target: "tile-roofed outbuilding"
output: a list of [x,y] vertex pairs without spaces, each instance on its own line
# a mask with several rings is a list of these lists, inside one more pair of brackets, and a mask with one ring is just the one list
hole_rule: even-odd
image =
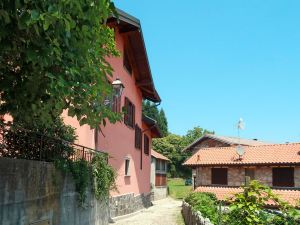
[[217,165],[288,165],[300,165],[300,143],[290,143],[288,144],[279,144],[256,146],[242,146],[245,152],[243,156],[240,158],[236,151],[237,146],[227,147],[205,148],[200,149],[184,163],[184,165],[191,166],[202,165],[200,166]]
[[[217,186],[219,187],[213,186],[200,186],[195,189],[195,192],[203,192],[214,193],[216,196],[218,200],[220,200],[224,201],[234,196],[234,195],[243,191],[242,188],[236,187],[223,187]],[[272,192],[276,195],[282,200],[287,202],[293,205],[297,205],[297,204],[300,199],[300,190],[289,190],[273,189]],[[270,201],[266,202],[266,205],[275,206],[274,202]]]
[[259,141],[256,139],[246,139],[235,137],[224,136],[220,136],[212,134],[206,134],[196,140],[188,146],[183,149],[183,151],[185,151],[193,149],[203,141],[207,139],[210,139],[215,140],[221,142],[225,144],[232,145],[254,146],[268,145],[272,143],[262,142],[264,141]]
[[152,156],[157,159],[165,160],[166,161],[170,161],[168,158],[161,154],[157,152],[152,149],[151,152],[151,156]]

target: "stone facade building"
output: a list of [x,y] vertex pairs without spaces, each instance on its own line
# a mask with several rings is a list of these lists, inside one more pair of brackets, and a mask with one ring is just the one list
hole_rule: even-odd
[[[189,151],[193,153],[194,155],[199,149],[206,148],[227,147],[232,147],[240,145],[241,146],[258,146],[267,145],[268,143],[260,141],[256,139],[243,139],[235,137],[222,136],[218,136],[213,134],[205,134],[185,148],[184,147],[183,151]],[[192,172],[193,181],[193,185],[194,189],[196,185],[195,183],[197,178],[196,177],[196,172],[194,169]],[[205,172],[209,173],[209,170]]]
[[[242,185],[251,180],[257,180],[264,184],[276,189],[276,193],[284,199],[293,203],[300,199],[300,143],[292,143],[290,144],[280,144],[253,146],[240,146],[222,147],[202,148],[195,152],[184,164],[194,169],[195,177],[195,191],[215,193],[219,198],[223,200],[239,190]],[[242,152],[237,149],[242,147]]]

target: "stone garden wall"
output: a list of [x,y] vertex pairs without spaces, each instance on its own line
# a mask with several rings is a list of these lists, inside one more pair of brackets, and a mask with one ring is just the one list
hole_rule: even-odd
[[78,195],[75,190],[74,182],[72,177],[63,175],[60,171],[56,170],[52,163],[16,159],[0,158],[0,224],[3,225],[107,225],[109,216],[108,205],[108,201],[97,201],[91,191],[87,191],[87,198],[84,207],[79,207],[77,199]]
[[213,225],[208,218],[204,218],[201,214],[200,212],[194,212],[189,204],[185,202],[183,202],[182,207],[182,214],[186,225]]
[[128,194],[112,197],[110,199],[110,214],[111,218],[117,217],[136,212],[137,211],[152,206],[151,197],[151,193],[148,194],[134,195],[134,193],[130,193],[132,194]]

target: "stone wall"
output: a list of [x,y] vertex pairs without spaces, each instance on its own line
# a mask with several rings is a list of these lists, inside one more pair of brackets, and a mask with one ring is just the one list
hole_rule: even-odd
[[154,187],[152,191],[154,196],[153,195],[153,199],[154,201],[166,198],[167,196],[167,187]]
[[195,181],[196,183],[196,188],[197,186],[206,185],[211,185],[211,167],[198,167],[196,171],[196,177]]
[[87,198],[84,207],[79,207],[77,199],[78,195],[75,190],[74,182],[72,177],[67,175],[63,175],[60,171],[56,170],[52,163],[16,159],[0,158],[0,224],[3,225],[77,225],[104,225],[108,224],[108,219],[109,215],[108,208],[108,201],[101,202],[95,199],[91,191],[87,191]]
[[241,167],[229,167],[228,170],[228,185],[231,186],[240,186],[244,184],[245,180],[245,169]]
[[208,218],[204,218],[201,213],[201,212],[198,211],[198,212],[193,211],[191,207],[188,203],[184,202],[183,201],[182,208],[182,214],[184,221],[186,225],[213,225]]
[[[244,184],[245,180],[245,167],[228,167],[228,186],[240,186]],[[256,166],[255,169],[255,179],[260,181],[260,182],[269,186],[272,186],[272,167],[260,166]],[[211,167],[198,167],[196,170],[196,188],[197,186],[206,185],[211,185]],[[295,167],[294,174],[295,183],[295,187],[300,187],[300,167]]]
[[144,208],[148,208],[148,207],[152,206],[151,199],[151,193],[148,194],[134,195],[134,193],[129,193],[131,194],[127,194],[113,197],[110,198],[110,214],[111,218],[121,216],[135,212]]
[[272,168],[270,167],[259,167],[255,169],[255,179],[260,181],[262,183],[267,185],[272,186]]

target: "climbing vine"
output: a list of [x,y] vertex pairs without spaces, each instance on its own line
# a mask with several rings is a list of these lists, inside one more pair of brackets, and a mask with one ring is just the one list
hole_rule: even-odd
[[74,179],[76,191],[78,194],[78,201],[81,206],[85,203],[87,190],[90,184],[95,195],[96,199],[101,200],[105,199],[109,194],[109,190],[116,190],[116,185],[115,181],[116,177],[116,173],[114,169],[107,162],[107,155],[102,153],[95,153],[95,155],[90,163],[83,159],[78,160],[74,161],[70,159],[59,159],[55,161],[55,166],[60,170],[65,173],[70,173]]
[[91,168],[92,168],[93,188],[94,186],[95,197],[98,199],[103,199],[107,196],[109,195],[109,191],[112,190],[117,190],[117,189],[115,181],[117,175],[115,171],[107,162],[107,156],[102,154],[98,154],[93,158]]

